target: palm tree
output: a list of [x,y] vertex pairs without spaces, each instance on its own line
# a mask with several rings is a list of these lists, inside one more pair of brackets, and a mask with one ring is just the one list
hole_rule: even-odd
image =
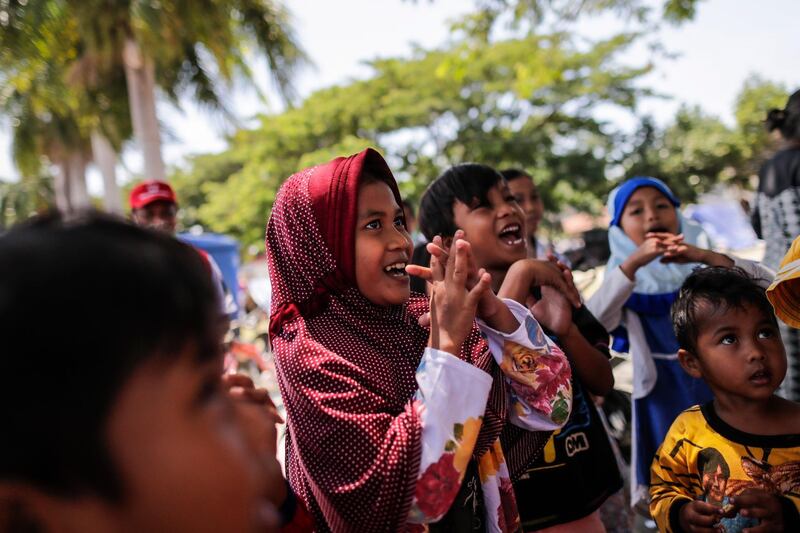
[[141,0],[65,0],[70,7],[82,37],[82,58],[89,58],[100,78],[121,67],[125,75],[133,131],[143,153],[146,177],[165,180],[165,171],[161,150],[160,130],[156,110],[156,87],[160,87],[166,96],[176,104],[180,96],[188,93],[195,100],[217,110],[227,111],[219,87],[237,78],[251,79],[245,56],[246,46],[253,45],[265,55],[273,79],[284,98],[290,101],[293,95],[290,81],[296,68],[305,58],[295,41],[284,8],[270,0],[164,0],[157,2]]
[[[71,18],[66,5],[59,1],[43,0],[36,9],[24,10],[13,3],[5,12],[0,8],[0,56],[0,109],[9,119],[13,129],[13,157],[24,180],[40,175],[47,163],[55,166],[54,184],[56,205],[65,212],[88,207],[90,202],[85,180],[86,169],[93,156],[91,139],[96,138],[107,146],[119,147],[130,134],[129,116],[123,76],[104,78],[101,83],[78,83],[86,70],[78,59],[81,44],[75,21]],[[122,212],[115,206],[121,206],[118,189],[114,183],[106,186],[106,204],[113,211]]]
[[294,41],[285,10],[268,0],[166,0],[159,2],[139,0],[7,0],[0,5],[0,111],[11,117],[14,128],[15,159],[22,173],[36,173],[42,154],[57,167],[55,186],[59,207],[68,210],[88,204],[84,173],[90,159],[94,159],[104,176],[107,209],[114,211],[122,209],[114,173],[116,155],[133,130],[143,152],[147,177],[165,179],[156,108],[156,85],[176,105],[181,95],[189,93],[194,99],[212,109],[227,112],[219,87],[239,77],[252,79],[245,58],[245,48],[252,44],[265,54],[272,77],[287,102],[294,96],[290,81],[296,67],[304,60],[304,55]]

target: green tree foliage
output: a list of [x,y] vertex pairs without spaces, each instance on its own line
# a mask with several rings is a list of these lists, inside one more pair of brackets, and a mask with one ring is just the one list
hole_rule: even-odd
[[0,180],[0,234],[15,224],[21,222],[34,215],[46,211],[54,204],[52,179],[44,175],[36,175],[17,182],[12,182]]
[[768,81],[756,76],[751,76],[745,83],[736,100],[735,116],[742,150],[745,161],[750,163],[748,170],[754,173],[770,151],[775,148],[774,139],[771,139],[764,126],[764,121],[769,110],[773,108],[781,109],[785,106],[790,91],[783,85]]
[[427,184],[449,165],[467,161],[479,161],[499,167],[513,165],[531,170],[556,209],[566,202],[579,207],[598,207],[597,192],[606,189],[605,161],[614,141],[592,114],[599,105],[614,105],[630,110],[645,92],[634,83],[651,68],[648,64],[637,68],[619,65],[617,58],[637,37],[626,33],[588,46],[579,46],[566,34],[527,37],[479,45],[468,39],[441,50],[417,50],[411,59],[383,59],[372,62],[373,77],[317,91],[295,109],[262,117],[259,128],[241,131],[231,138],[230,148],[221,154],[200,156],[191,161],[189,170],[177,173],[173,179],[185,206],[184,222],[235,235],[247,245],[262,243],[263,229],[277,188],[287,176],[307,165],[374,145],[383,150],[401,182],[405,194],[416,200]]
[[784,107],[788,94],[786,87],[751,75],[745,82],[736,99],[734,113],[736,124],[732,127],[694,107],[681,107],[673,121],[662,130],[658,130],[646,117],[634,137],[634,147],[622,158],[625,175],[650,175],[660,177],[669,183],[684,201],[694,201],[699,194],[710,191],[720,182],[747,188],[752,185],[752,177],[777,146],[765,129],[764,122],[769,109]]
[[742,160],[741,148],[735,133],[717,118],[705,114],[698,107],[683,107],[678,112],[673,122],[662,131],[656,131],[649,121],[644,121],[639,133],[640,142],[627,159],[626,176],[641,175],[657,176],[667,182],[683,201],[693,201],[698,194],[708,191],[718,182],[737,177],[737,170]]

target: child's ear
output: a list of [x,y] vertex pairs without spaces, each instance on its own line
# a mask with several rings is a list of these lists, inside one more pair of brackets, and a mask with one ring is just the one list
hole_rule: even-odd
[[698,359],[693,353],[681,348],[678,351],[678,358],[681,365],[685,372],[686,372],[691,376],[695,378],[702,378],[703,376]]

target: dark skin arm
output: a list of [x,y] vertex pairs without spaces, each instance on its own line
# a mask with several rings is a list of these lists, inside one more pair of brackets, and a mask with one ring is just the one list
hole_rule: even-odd
[[572,323],[567,333],[559,338],[559,343],[562,349],[568,354],[581,381],[591,393],[597,396],[604,396],[612,390],[614,385],[614,378],[608,358],[603,353],[588,342],[578,329],[576,325]]

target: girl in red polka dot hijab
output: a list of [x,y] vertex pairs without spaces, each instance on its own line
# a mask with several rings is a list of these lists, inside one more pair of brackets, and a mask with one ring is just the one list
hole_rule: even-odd
[[510,300],[500,300],[489,290],[490,275],[472,270],[469,243],[457,238],[448,252],[439,248],[427,273],[432,282],[431,306],[426,298],[410,295],[407,268],[413,245],[406,230],[398,187],[387,165],[377,151],[369,150],[302,171],[289,178],[279,190],[268,225],[266,241],[273,294],[270,333],[280,386],[287,412],[286,466],[291,487],[313,513],[318,531],[518,531],[519,519],[510,479],[523,473],[553,431],[566,421],[571,405],[570,366],[561,350],[547,337],[525,307]]

